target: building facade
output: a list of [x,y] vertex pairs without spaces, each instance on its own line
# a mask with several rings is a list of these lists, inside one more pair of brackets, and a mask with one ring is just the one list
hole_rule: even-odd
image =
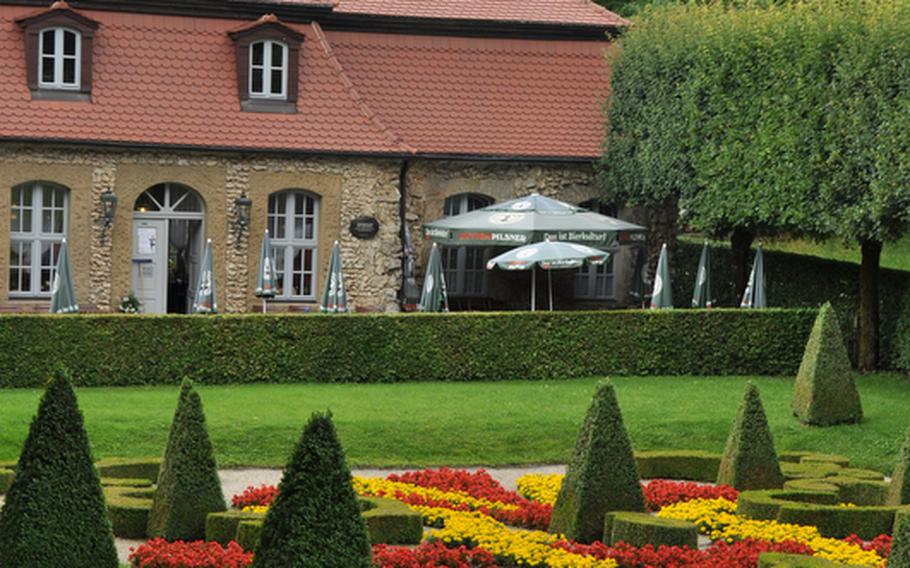
[[[70,248],[77,297],[85,310],[115,311],[124,296],[135,293],[148,313],[185,313],[192,303],[203,243],[212,239],[220,311],[244,312],[260,306],[253,293],[262,234],[270,230],[281,290],[270,309],[301,311],[316,308],[332,243],[339,240],[350,301],[359,310],[397,310],[408,301],[407,257],[414,258],[418,275],[428,247],[420,240],[420,223],[534,192],[598,208],[594,169],[602,137],[601,106],[608,88],[607,35],[624,27],[625,21],[595,5],[573,0],[509,3],[392,0],[187,2],[140,1],[123,4],[90,0],[48,5],[22,0],[0,3],[0,224],[0,247],[10,251],[0,275],[0,306],[7,311],[46,311],[57,251],[64,238]],[[493,249],[445,250],[446,275],[454,306],[469,309],[512,308],[528,303],[523,280],[482,269]],[[619,250],[608,267],[558,275],[561,305],[627,305],[637,252]]]

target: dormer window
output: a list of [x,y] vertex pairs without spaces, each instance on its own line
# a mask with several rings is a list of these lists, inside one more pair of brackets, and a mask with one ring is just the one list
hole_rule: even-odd
[[39,37],[39,86],[43,88],[70,89],[76,89],[80,88],[81,34],[77,31],[65,28],[58,27],[41,30]]
[[295,113],[298,93],[300,48],[305,36],[281,22],[273,15],[266,15],[256,21],[230,33],[236,48],[238,91],[241,109],[246,111]]
[[288,49],[284,43],[271,40],[263,40],[250,44],[249,94],[250,98],[256,98],[286,100],[287,92]]
[[75,100],[90,101],[92,82],[92,51],[94,35],[98,27],[98,23],[73,10],[63,1],[53,2],[49,8],[32,15],[16,20],[24,32],[28,86],[34,99]]

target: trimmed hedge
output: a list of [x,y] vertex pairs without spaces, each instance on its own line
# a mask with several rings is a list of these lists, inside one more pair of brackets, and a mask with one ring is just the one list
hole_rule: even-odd
[[99,475],[103,478],[119,478],[146,479],[153,483],[157,481],[162,461],[162,457],[148,457],[144,458],[106,458],[98,461],[96,465]]
[[779,553],[763,553],[759,556],[758,563],[758,568],[849,568],[856,565],[847,565],[833,562],[824,558],[802,555]]
[[816,309],[718,310],[639,310],[633,311],[412,314],[352,314],[340,317],[317,314],[183,316],[96,314],[63,317],[39,314],[0,316],[0,387],[34,387],[41,384],[56,361],[71,366],[76,384],[82,386],[174,384],[183,376],[204,384],[264,382],[377,382],[453,380],[547,379],[615,375],[791,375],[797,372]]
[[13,481],[14,477],[14,471],[11,469],[0,469],[0,494],[5,494],[9,489]]
[[[205,540],[217,542],[225,547],[231,540],[237,540],[237,531],[241,522],[246,521],[257,521],[261,522],[264,518],[264,514],[250,511],[246,512],[234,509],[223,512],[211,513],[206,517],[206,523]],[[243,548],[247,551],[252,549]]]
[[659,518],[646,513],[626,512],[609,512],[605,517],[605,524],[602,542],[614,545],[620,541],[636,547],[642,547],[650,544],[656,548],[661,545],[672,546],[687,546],[694,549],[698,547],[698,530],[696,525],[690,522],[680,520]]
[[910,511],[901,511],[896,514],[892,534],[893,538],[890,556],[887,564],[889,568],[910,568]]
[[798,463],[784,463],[780,464],[780,468],[785,480],[804,479],[817,479],[824,478],[840,474],[842,468],[832,463],[818,462],[802,462]]
[[155,490],[153,487],[133,487],[117,485],[104,487],[104,491],[109,519],[110,519],[114,535],[120,538],[139,539],[147,539],[147,528]]
[[910,427],[908,429],[898,455],[896,464],[892,474],[891,484],[886,502],[891,505],[897,505],[910,503]]
[[778,458],[781,463],[799,463],[804,461],[807,463],[832,463],[842,467],[848,467],[850,463],[849,457],[833,454],[826,454],[813,452],[799,451],[784,451],[779,453]]
[[701,451],[670,451],[641,451],[634,454],[640,477],[644,479],[678,479],[712,483],[716,481],[722,455]]
[[583,543],[590,543],[602,538],[606,513],[613,511],[645,512],[645,502],[630,439],[625,428],[613,385],[603,380],[598,385],[576,440],[576,444],[554,506],[548,530]]
[[718,472],[717,483],[729,485],[739,490],[782,488],[784,480],[775,450],[773,440],[757,387],[750,381],[746,387],[744,396],[730,430]]

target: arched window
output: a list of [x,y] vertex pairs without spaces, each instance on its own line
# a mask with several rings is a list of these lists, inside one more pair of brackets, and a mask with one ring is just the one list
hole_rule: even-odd
[[[615,298],[614,256],[612,254],[607,262],[599,266],[586,264],[578,268],[575,275],[575,297],[579,299],[596,300],[607,300]],[[592,199],[579,204],[579,206],[600,214],[615,217],[617,213],[617,207],[612,204],[606,204],[597,199]]]
[[11,193],[10,228],[9,292],[11,297],[29,297],[46,296],[50,294],[60,246],[67,233],[68,219],[68,190],[61,186],[43,182],[31,182],[14,187]]
[[268,227],[275,257],[276,287],[276,298],[291,300],[313,300],[316,296],[316,278],[319,212],[319,198],[303,190],[288,190],[269,195],[268,205]]
[[272,40],[263,40],[250,44],[249,95],[252,98],[287,99],[288,47],[283,43]]
[[78,31],[61,27],[43,29],[39,35],[39,41],[38,74],[40,87],[45,88],[78,90],[81,85],[81,35]]
[[[448,294],[452,296],[469,297],[476,297],[486,295],[487,283],[487,272],[485,268],[488,249],[483,247],[444,247],[442,259]],[[467,213],[490,205],[494,202],[493,198],[481,194],[463,193],[448,197],[445,201],[444,208],[444,216],[452,216]]]

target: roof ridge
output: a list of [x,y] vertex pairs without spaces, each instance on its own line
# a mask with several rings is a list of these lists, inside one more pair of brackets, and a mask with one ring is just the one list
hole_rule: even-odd
[[312,21],[311,26],[323,50],[354,102],[362,113],[373,125],[376,129],[386,137],[389,142],[400,147],[404,151],[414,154],[418,151],[405,141],[403,137],[386,125],[379,116],[375,113],[350,79],[334,52],[331,45],[318,22]]

